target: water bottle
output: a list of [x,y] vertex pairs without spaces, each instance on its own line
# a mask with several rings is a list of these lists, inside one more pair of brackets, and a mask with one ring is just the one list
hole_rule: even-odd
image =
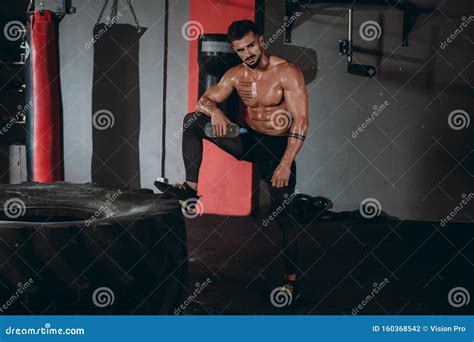
[[[245,128],[240,127],[237,125],[233,123],[232,123],[227,126],[227,130],[226,134],[221,137],[230,138],[234,138],[241,134],[247,133],[247,129]],[[217,137],[214,133],[213,127],[211,122],[210,122],[206,124],[205,128],[205,132],[206,136],[213,138]]]

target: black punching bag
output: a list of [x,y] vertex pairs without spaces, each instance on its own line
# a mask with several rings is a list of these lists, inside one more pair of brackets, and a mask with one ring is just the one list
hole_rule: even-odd
[[[198,98],[202,96],[206,90],[219,81],[226,71],[240,63],[240,60],[233,50],[231,45],[228,41],[227,35],[223,34],[204,34],[199,37],[198,52],[199,76]],[[234,91],[230,97],[218,106],[232,122],[236,122],[240,113],[240,101],[237,92]]]
[[[101,23],[102,15],[108,1],[105,2],[103,9],[95,26],[93,38],[94,56],[92,99],[93,150],[91,168],[92,181],[103,185],[123,187],[140,188],[141,182],[140,178],[139,141],[141,123],[140,104],[140,76],[139,59],[140,39],[147,29],[139,26],[138,19],[134,16],[136,25],[118,23],[121,13],[117,12],[118,0],[113,0],[112,11],[105,23]],[[135,13],[129,3],[131,15]]]

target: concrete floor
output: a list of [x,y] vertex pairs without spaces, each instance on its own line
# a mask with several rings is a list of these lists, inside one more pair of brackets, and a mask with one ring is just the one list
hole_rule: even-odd
[[[468,305],[456,308],[448,303],[448,292],[455,287],[464,287],[474,295],[474,225],[467,223],[452,223],[443,228],[436,222],[382,220],[377,223],[361,222],[355,219],[318,223],[300,227],[299,237],[302,298],[292,307],[277,308],[270,303],[270,292],[279,284],[284,269],[278,248],[280,235],[276,223],[265,228],[261,226],[262,218],[251,217],[228,217],[204,215],[186,221],[189,247],[189,272],[188,293],[195,296],[185,310],[184,314],[313,314],[320,315],[361,314],[365,315],[386,314],[474,314],[474,306],[472,302]],[[199,294],[193,291],[209,277],[212,282]],[[355,312],[359,304],[362,308]]]

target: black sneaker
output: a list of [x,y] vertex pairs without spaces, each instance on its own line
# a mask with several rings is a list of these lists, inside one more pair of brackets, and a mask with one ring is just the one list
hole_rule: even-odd
[[283,279],[283,285],[281,286],[282,290],[286,291],[291,294],[293,301],[293,303],[300,298],[300,294],[299,287],[296,281],[292,281],[285,279]]
[[178,183],[170,184],[162,182],[155,180],[154,184],[161,192],[174,198],[180,200],[184,201],[188,199],[193,198],[198,199],[197,191],[192,188],[185,182],[182,184]]

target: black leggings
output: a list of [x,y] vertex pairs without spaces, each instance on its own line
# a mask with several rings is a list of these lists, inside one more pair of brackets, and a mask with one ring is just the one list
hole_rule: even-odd
[[269,185],[272,212],[277,213],[276,218],[282,232],[281,252],[283,256],[287,274],[295,274],[297,267],[297,256],[296,223],[287,210],[291,197],[295,190],[296,178],[296,165],[294,161],[291,167],[291,174],[288,187],[275,188],[271,187],[271,179],[274,171],[279,164],[287,146],[288,136],[273,136],[262,134],[245,125],[249,133],[242,134],[235,138],[210,138],[205,135],[204,130],[205,125],[211,121],[210,117],[201,112],[193,112],[186,115],[183,122],[183,137],[182,146],[183,156],[186,172],[186,181],[198,183],[199,169],[202,161],[203,147],[203,139],[210,141],[239,160],[243,160],[251,162],[257,166],[259,177]]

